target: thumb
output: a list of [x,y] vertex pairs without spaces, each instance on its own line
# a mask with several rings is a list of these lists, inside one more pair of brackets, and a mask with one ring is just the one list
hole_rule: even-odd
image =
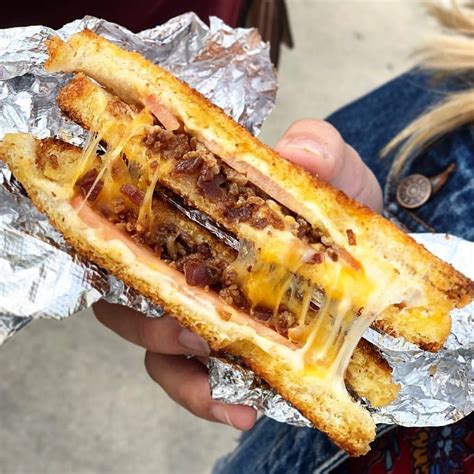
[[367,167],[358,154],[353,148],[346,144],[337,130],[327,122],[319,120],[305,119],[293,123],[278,142],[275,147],[276,151],[287,159],[299,165],[319,178],[342,190],[349,196],[370,207],[376,211],[381,212],[383,205],[381,188],[371,170]]

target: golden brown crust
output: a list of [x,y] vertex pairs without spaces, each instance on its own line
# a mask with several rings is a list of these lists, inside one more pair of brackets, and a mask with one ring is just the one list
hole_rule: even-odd
[[148,275],[145,267],[135,262],[131,263],[115,247],[111,249],[98,233],[82,223],[64,196],[58,196],[56,182],[44,178],[36,162],[38,144],[31,136],[24,134],[6,135],[0,146],[0,156],[10,167],[14,174],[24,186],[35,205],[49,216],[52,222],[81,255],[106,269],[162,307],[183,325],[196,332],[209,341],[211,348],[216,351],[228,351],[240,357],[258,374],[308,417],[321,430],[325,432],[341,447],[353,455],[363,455],[369,448],[369,443],[375,435],[374,426],[369,414],[357,404],[350,400],[346,393],[330,386],[322,388],[314,384],[314,379],[305,380],[305,376],[297,373],[287,359],[274,346],[271,351],[262,349],[250,327],[243,327],[220,320],[214,324],[205,319],[213,309],[204,309],[193,301],[188,301],[178,281],[174,290],[159,288],[164,281],[158,274]]
[[[350,387],[358,396],[363,397],[370,401],[372,407],[380,407],[385,406],[394,401],[400,391],[400,386],[392,381],[386,381],[386,373],[391,373],[391,369],[386,360],[382,358],[379,352],[374,346],[364,339],[361,339],[358,346],[358,350],[354,351],[345,376],[346,385]],[[385,381],[385,383],[380,383],[380,381]],[[366,362],[370,359],[370,363]]]

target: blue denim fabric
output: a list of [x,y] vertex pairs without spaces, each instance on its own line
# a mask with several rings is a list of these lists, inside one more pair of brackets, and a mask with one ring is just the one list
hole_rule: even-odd
[[[392,157],[379,158],[379,150],[412,120],[439,101],[448,93],[465,88],[467,84],[461,79],[453,79],[436,84],[425,74],[418,71],[412,71],[399,77],[331,115],[328,119],[341,133],[345,140],[354,147],[377,176],[385,192],[385,213],[397,220],[411,232],[425,232],[429,230],[450,233],[474,241],[474,129],[464,127],[440,139],[414,160],[408,160],[401,176],[391,176]],[[262,417],[252,430],[243,435],[236,450],[216,464],[214,474],[263,473],[267,474],[344,472],[343,461],[347,458],[326,436],[316,430],[293,427]],[[430,198],[426,204],[411,213],[398,206],[395,199],[396,186],[400,179],[412,173],[420,173],[430,177],[442,172],[451,162],[455,162],[456,170],[439,192]]]
[[[385,212],[399,221],[411,232],[420,232],[433,231],[440,233],[448,232],[469,240],[474,240],[474,128],[466,126],[439,139],[414,160],[408,160],[400,177],[390,175],[393,155],[380,159],[379,151],[401,130],[411,121],[430,107],[435,105],[449,93],[466,87],[466,82],[461,79],[454,79],[436,84],[428,74],[413,71],[401,76],[362,98],[333,114],[328,119],[341,133],[345,140],[356,149],[369,167],[373,170],[384,190],[385,202]],[[443,172],[452,161],[456,164],[456,170],[439,192],[430,198],[426,204],[414,211],[407,211],[399,207],[395,200],[396,187],[402,177],[415,173],[420,173],[429,177]]]

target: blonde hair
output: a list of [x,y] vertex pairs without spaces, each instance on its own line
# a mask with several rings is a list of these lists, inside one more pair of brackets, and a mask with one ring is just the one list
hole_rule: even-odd
[[[442,6],[438,3],[427,2],[426,7],[428,11],[439,23],[445,29],[444,33],[435,37],[427,44],[418,51],[420,58],[420,68],[431,71],[435,76],[458,75],[474,70],[474,2],[470,2],[462,8],[456,0],[451,0],[450,8]],[[394,173],[400,172],[404,163],[408,158],[417,154],[444,134],[469,123],[474,123],[474,85],[473,88],[453,93],[445,97],[442,101],[409,124],[385,146],[381,153],[382,157],[398,148],[392,169]]]

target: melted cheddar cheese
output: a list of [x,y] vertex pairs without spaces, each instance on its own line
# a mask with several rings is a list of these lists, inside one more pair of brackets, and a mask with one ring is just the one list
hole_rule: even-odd
[[[292,360],[295,370],[301,370],[305,376],[312,376],[319,383],[328,383],[344,389],[343,377],[353,351],[366,330],[384,309],[391,304],[409,300],[414,301],[421,295],[390,267],[384,268],[382,262],[372,262],[372,255],[364,255],[364,249],[357,249],[358,260],[354,260],[358,265],[351,264],[350,259],[339,258],[336,262],[326,256],[321,263],[309,263],[315,251],[311,246],[293,235],[289,230],[255,231],[252,236],[253,244],[242,241],[238,257],[230,266],[237,273],[237,284],[253,308],[263,307],[273,312],[273,318],[277,318],[282,305],[294,314],[296,324],[288,330],[288,337],[299,345],[292,355]],[[167,173],[169,164],[158,162],[152,168],[144,155],[140,164],[140,178],[135,175],[123,159],[124,149],[132,138],[140,134],[153,123],[153,118],[147,109],[143,109],[109,147],[107,152],[101,157],[102,163],[93,187],[102,179],[103,185],[95,205],[105,210],[112,200],[120,195],[123,184],[134,184],[144,195],[140,205],[134,204],[138,215],[138,223],[143,229],[150,228],[153,222],[152,204],[153,194],[160,175]],[[84,151],[76,175],[76,180],[94,165],[97,147],[103,136],[96,135],[91,137]],[[302,268],[311,273],[311,281],[301,276]]]
[[[100,209],[107,211],[108,207],[113,200],[121,195],[121,187],[126,184],[132,184],[141,190],[145,189],[143,202],[139,207],[140,222],[144,227],[149,226],[152,218],[151,203],[157,180],[157,176],[150,180],[146,176],[141,180],[134,179],[122,156],[124,149],[132,138],[143,133],[145,129],[153,124],[153,118],[146,108],[136,115],[121,134],[117,134],[117,142],[108,147],[108,151],[101,156],[101,165],[96,178],[86,196],[86,201],[101,180],[102,187],[95,205]],[[74,185],[78,178],[92,168],[97,155],[97,149],[100,142],[109,129],[115,126],[114,122],[105,123],[101,134],[95,134],[90,138],[83,151],[74,181],[70,184]],[[147,173],[148,167],[144,166],[143,170]]]
[[[416,289],[409,289],[409,282],[390,269],[374,271],[372,278],[368,275],[366,267],[362,264],[356,268],[344,259],[332,260],[327,255],[321,263],[309,263],[314,252],[310,245],[306,244],[289,232],[275,230],[269,235],[262,234],[257,244],[243,243],[237,259],[231,266],[237,273],[237,283],[253,308],[262,306],[273,311],[274,317],[282,304],[296,316],[296,324],[288,332],[289,338],[301,345],[295,352],[294,366],[308,376],[344,388],[343,377],[353,351],[366,330],[387,306],[415,297]],[[297,274],[310,265],[318,286],[302,278]]]

